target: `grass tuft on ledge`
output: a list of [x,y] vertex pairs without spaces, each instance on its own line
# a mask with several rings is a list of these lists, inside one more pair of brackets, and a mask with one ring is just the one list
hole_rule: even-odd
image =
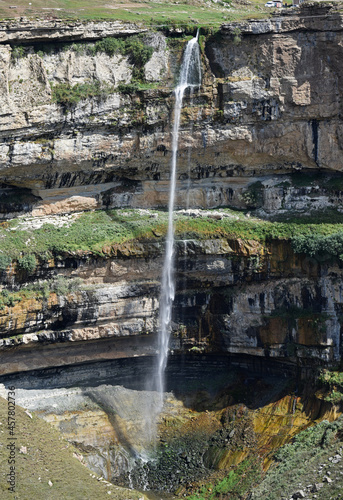
[[[12,261],[16,261],[19,268],[30,273],[35,266],[35,258],[39,262],[72,253],[90,253],[100,256],[107,255],[103,248],[137,240],[163,240],[167,230],[167,213],[162,211],[122,209],[120,210],[103,210],[87,212],[73,219],[71,223],[59,227],[50,222],[42,220],[42,225],[38,229],[31,227],[27,220],[24,224],[21,218],[0,224],[0,270],[6,269]],[[211,211],[206,211],[202,217],[192,217],[181,212],[175,214],[175,230],[176,240],[195,239],[202,240],[223,238],[230,239],[253,240],[263,244],[275,240],[291,240],[296,252],[318,255],[322,258],[343,258],[343,224],[312,224],[280,223],[260,220],[246,217],[241,213],[224,209],[219,212],[228,216],[218,219],[211,217]]]

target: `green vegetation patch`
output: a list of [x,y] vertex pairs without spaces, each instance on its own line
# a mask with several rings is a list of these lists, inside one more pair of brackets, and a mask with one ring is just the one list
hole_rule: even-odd
[[44,300],[48,299],[51,293],[55,293],[61,296],[65,296],[80,289],[81,283],[81,279],[77,278],[67,278],[63,276],[58,276],[55,278],[38,282],[26,286],[17,291],[11,292],[6,289],[0,290],[0,310],[4,310],[5,306],[12,307],[17,303],[25,299],[31,299]]
[[[0,254],[3,269],[11,260],[16,260],[20,266],[24,263],[24,255],[36,256],[39,261],[45,261],[55,256],[61,256],[67,253],[82,252],[91,252],[97,255],[104,255],[103,247],[143,237],[154,239],[153,229],[159,227],[159,231],[165,231],[166,226],[167,214],[162,213],[156,218],[149,214],[145,215],[134,211],[112,211],[102,211],[88,212],[83,214],[69,225],[58,227],[50,223],[44,225],[38,229],[31,229],[27,225],[22,229],[16,220],[3,224],[0,228]],[[28,240],[30,242],[29,251],[27,244]]]
[[158,83],[154,82],[151,83],[147,82],[137,81],[135,81],[127,84],[121,83],[118,85],[116,90],[121,93],[130,95],[134,93],[139,91],[150,90],[158,88]]
[[[123,489],[110,484],[106,484],[91,477],[91,472],[75,457],[80,455],[70,444],[65,441],[53,427],[33,414],[32,417],[17,406],[9,405],[7,400],[0,398],[0,420],[1,424],[0,445],[0,496],[2,500],[11,500],[15,498],[19,500],[37,499],[62,500],[71,500],[80,499],[97,500],[107,498],[114,498],[118,500],[137,500],[146,497],[140,493]],[[15,492],[9,491],[9,485],[7,476],[10,472],[10,466],[8,462],[11,449],[15,462]],[[7,423],[10,415],[12,418],[11,422],[15,422],[14,435],[10,435]],[[14,442],[10,450],[7,445]]]
[[117,38],[109,37],[98,41],[94,44],[93,49],[94,53],[103,52],[111,56],[118,53],[128,56],[132,65],[143,67],[150,59],[153,52],[153,48],[145,44],[143,37],[138,35],[125,38]]
[[337,404],[343,402],[343,371],[338,371],[325,369],[320,372],[318,379],[318,382],[326,389],[324,400]]
[[[98,53],[105,53],[112,57],[115,54],[119,54],[129,57],[129,62],[133,65],[132,74],[132,83],[119,85],[117,91],[125,93],[130,93],[152,87],[148,84],[144,83],[144,66],[150,59],[153,53],[153,48],[145,44],[143,37],[139,35],[122,38],[118,38],[110,37],[99,40],[94,43],[52,44],[39,44],[34,47],[38,55],[42,56],[46,53],[54,52],[62,50],[72,50],[78,53],[85,53],[94,56]],[[52,101],[68,108],[73,106],[85,99],[97,97],[102,100],[115,91],[114,87],[99,81],[90,81],[88,82],[71,85],[68,83],[61,83],[51,86],[52,90]],[[16,51],[23,47],[15,47]]]
[[[94,56],[98,53],[105,53],[110,56],[117,54],[128,56],[131,64],[138,66],[143,66],[148,62],[152,55],[154,49],[145,43],[144,39],[144,35],[133,35],[122,37],[108,37],[93,42],[83,43],[85,42],[61,43],[41,43],[35,44],[35,50],[38,55],[42,56],[46,54],[70,50],[75,52]],[[13,50],[20,55],[24,55],[24,48],[17,46]]]
[[232,213],[233,217],[224,217],[220,220],[209,217],[190,218],[192,217],[179,216],[176,221],[176,234],[180,237],[193,237],[197,239],[216,238],[240,238],[244,240],[254,240],[260,242],[267,242],[273,240],[292,240],[301,235],[304,239],[319,236],[334,234],[343,236],[343,224],[308,224],[286,223],[278,223],[256,219],[252,219],[241,217],[235,212],[226,211]]
[[320,257],[325,260],[333,257],[337,257],[341,260],[343,260],[343,232],[341,231],[326,235],[321,233],[317,234],[297,234],[293,237],[292,242],[295,252],[302,253],[312,256]]
[[261,480],[262,474],[262,461],[258,458],[245,460],[232,470],[229,473],[225,478],[213,484],[209,483],[202,487],[195,493],[188,497],[188,500],[211,500],[229,498],[233,500],[237,500],[245,497],[244,495],[255,485]]
[[14,46],[12,49],[11,56],[12,60],[16,61],[17,60],[26,56],[26,51],[24,47],[22,46]]
[[[12,261],[16,261],[19,268],[29,274],[39,262],[46,261],[53,257],[63,256],[69,253],[88,252],[101,256],[108,255],[106,247],[136,240],[151,240],[164,238],[167,228],[167,213],[160,211],[123,210],[96,211],[84,213],[70,224],[60,227],[48,222],[38,229],[30,228],[27,222],[23,227],[19,220],[3,223],[0,227],[0,270],[6,269]],[[290,240],[296,252],[307,253],[314,256],[321,248],[328,256],[343,258],[343,224],[314,224],[276,223],[255,219],[249,219],[230,210],[223,210],[224,214],[231,215],[218,220],[207,216],[195,218],[181,214],[175,214],[175,233],[177,239],[196,239],[200,240],[222,238],[249,241],[253,240],[263,244],[273,240]]]
[[16,293],[12,293],[7,290],[4,290],[0,292],[0,310],[3,310],[5,306],[11,307],[15,305],[15,303],[20,301],[22,297],[20,294]]
[[249,185],[247,189],[242,193],[242,198],[248,208],[257,208],[261,206],[262,206],[263,200],[263,195],[262,193],[264,188],[261,182],[257,181]]
[[206,3],[202,0],[183,0],[179,1],[155,0],[135,0],[131,2],[126,2],[119,0],[109,0],[105,2],[97,0],[55,0],[47,5],[46,0],[36,0],[32,3],[25,0],[17,0],[14,4],[17,8],[11,8],[8,2],[0,2],[0,16],[8,18],[9,17],[19,16],[59,18],[70,20],[80,19],[84,20],[103,19],[111,20],[112,19],[138,23],[150,24],[158,29],[161,26],[173,23],[181,24],[185,26],[192,25],[218,26],[225,21],[247,18],[269,17],[274,9],[264,8],[265,0],[252,0],[247,5],[236,4],[230,0],[222,0]]
[[57,103],[66,107],[70,107],[75,105],[82,100],[90,98],[97,97],[101,99],[105,99],[110,94],[114,92],[114,87],[102,83],[98,81],[83,83],[73,85],[73,86],[68,83],[62,83],[51,86],[52,90],[52,101]]
[[[275,456],[275,466],[270,469],[262,483],[253,491],[252,499],[279,500],[283,497],[289,498],[296,492],[309,485],[321,483],[322,487],[316,496],[322,500],[327,500],[340,497],[335,495],[341,494],[343,485],[343,478],[339,471],[339,465],[334,475],[334,468],[327,466],[331,463],[328,459],[337,453],[337,448],[342,447],[343,431],[343,416],[338,419],[331,423],[324,421],[299,433],[294,439],[293,444],[288,444],[279,449]],[[328,471],[333,483],[327,484],[323,479]],[[324,468],[319,466],[325,464]]]

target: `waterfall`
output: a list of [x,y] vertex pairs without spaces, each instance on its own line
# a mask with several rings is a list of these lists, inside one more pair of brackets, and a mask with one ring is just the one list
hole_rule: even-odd
[[168,215],[168,226],[165,255],[163,268],[160,299],[159,330],[159,339],[158,346],[159,350],[156,377],[157,389],[160,396],[160,402],[161,410],[163,405],[164,383],[164,374],[167,362],[169,341],[171,326],[171,320],[172,308],[175,292],[174,267],[174,223],[173,216],[175,199],[177,159],[180,121],[183,97],[186,89],[199,87],[201,82],[201,73],[200,56],[197,33],[195,37],[188,42],[185,50],[180,71],[179,83],[174,91],[175,96],[174,119],[172,137],[172,154],[170,184]]

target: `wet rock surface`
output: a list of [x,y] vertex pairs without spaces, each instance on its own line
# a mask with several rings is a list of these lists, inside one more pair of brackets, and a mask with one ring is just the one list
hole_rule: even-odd
[[[161,491],[161,495],[181,491],[189,493],[211,477],[216,480],[224,477],[232,467],[256,454],[256,450],[268,451],[272,455],[275,449],[288,441],[302,428],[306,428],[314,419],[335,418],[331,407],[309,401],[305,396],[294,399],[286,389],[290,382],[281,372],[268,373],[268,363],[264,363],[264,373],[253,368],[243,368],[241,363],[218,357],[196,357],[192,359],[172,358],[167,368],[167,391],[164,407],[158,421],[157,442],[153,446],[150,440],[154,433],[151,416],[159,396],[145,389],[152,376],[152,360],[140,358],[80,365],[60,370],[44,370],[1,378],[1,390],[4,394],[9,384],[15,384],[18,404],[49,422],[78,448],[88,466],[97,474],[114,483],[141,489]],[[331,477],[325,468],[320,477]],[[337,452],[331,462],[338,460]],[[295,407],[294,413],[288,409]]]

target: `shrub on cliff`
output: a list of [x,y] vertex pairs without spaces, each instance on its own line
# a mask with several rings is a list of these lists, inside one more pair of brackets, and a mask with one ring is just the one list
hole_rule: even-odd
[[114,91],[113,87],[105,85],[98,81],[92,82],[78,84],[73,86],[68,83],[61,83],[56,85],[52,85],[52,101],[57,103],[67,108],[74,106],[82,100],[95,97],[104,99],[109,94]]
[[0,292],[0,311],[4,309],[5,306],[10,307],[14,306],[16,302],[20,302],[20,298],[17,293],[12,293],[5,289]]
[[20,270],[24,271],[29,274],[32,273],[35,269],[37,264],[35,255],[31,254],[23,254],[25,255],[19,257],[17,262]]
[[153,52],[153,48],[145,44],[143,39],[140,35],[123,38],[118,38],[110,37],[97,41],[95,44],[87,46],[87,52],[93,55],[99,52],[103,52],[111,56],[119,53],[129,57],[131,64],[139,66],[144,66],[149,60]]
[[324,400],[337,404],[343,402],[343,371],[337,371],[324,369],[319,373],[318,381],[321,386],[325,388]]
[[112,57],[114,54],[120,54],[128,57],[130,64],[134,65],[133,72],[133,78],[136,80],[144,80],[143,72],[142,71],[144,66],[150,59],[153,53],[154,49],[146,44],[143,37],[139,35],[135,35],[124,38],[107,37],[94,43],[81,43],[67,44],[64,46],[64,50],[72,50],[78,53],[85,53],[94,56],[98,53],[104,53]]
[[329,235],[318,234],[306,235],[295,235],[292,239],[292,246],[296,253],[304,253],[311,256],[321,257],[323,259],[328,259],[333,257],[337,257],[341,260],[343,260],[343,232],[339,232]]
[[26,51],[24,47],[19,45],[18,46],[14,46],[12,49],[11,57],[14,61],[19,59],[25,56],[26,55]]
[[118,92],[120,92],[124,94],[129,94],[129,95],[139,90],[139,84],[137,83],[130,83],[128,84],[119,84],[117,88]]
[[88,52],[95,54],[99,52],[103,52],[111,56],[117,53],[128,56],[130,63],[134,66],[132,75],[134,80],[139,81],[144,80],[143,69],[144,65],[149,61],[153,53],[153,48],[145,44],[143,39],[140,35],[124,38],[117,38],[109,37],[98,41],[93,45],[88,46]]
[[0,254],[0,271],[5,271],[7,268],[11,263],[11,258],[7,255]]

